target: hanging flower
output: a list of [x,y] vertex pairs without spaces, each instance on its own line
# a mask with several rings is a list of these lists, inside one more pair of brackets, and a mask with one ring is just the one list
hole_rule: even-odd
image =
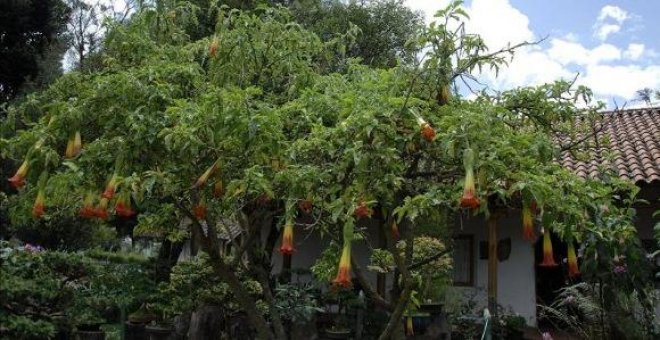
[[333,281],[334,285],[347,288],[351,286],[351,277],[350,273],[351,267],[351,247],[350,242],[344,242],[342,253],[339,264],[338,272],[336,277]]
[[68,139],[65,153],[65,158],[67,159],[71,159],[75,157],[74,152],[74,137],[73,135]]
[[474,154],[471,148],[467,148],[464,152],[464,165],[466,174],[465,176],[463,196],[461,197],[460,204],[460,208],[468,208],[474,210],[480,206],[480,201],[476,194],[476,193],[473,169],[474,165]]
[[413,318],[411,316],[407,316],[406,319],[406,336],[414,336]]
[[551,267],[558,266],[554,259],[553,255],[552,244],[549,228],[544,228],[543,249],[543,262],[539,266],[546,267]]
[[293,225],[291,222],[287,222],[284,227],[284,230],[282,239],[282,243],[280,248],[280,252],[284,255],[292,255],[295,250],[293,246]]
[[213,195],[215,198],[219,198],[223,196],[224,192],[224,188],[223,183],[221,179],[219,179],[214,183],[213,190]]
[[103,196],[99,202],[99,205],[95,208],[94,212],[94,216],[98,218],[103,220],[107,220],[108,216],[108,211],[107,211],[109,200],[108,198],[104,197]]
[[206,218],[207,212],[207,208],[206,201],[203,196],[193,208],[193,215],[199,220],[203,220]]
[[131,199],[130,194],[127,190],[125,193],[121,194],[117,201],[115,205],[115,213],[119,216],[129,218],[134,215],[135,215],[135,211],[131,208]]
[[209,46],[209,55],[211,58],[215,58],[216,57],[219,46],[219,40],[217,36],[214,36]]
[[536,238],[534,230],[534,212],[532,207],[535,203],[528,204],[527,202],[523,202],[522,218],[523,226],[523,239],[527,241],[533,242]]
[[83,205],[79,211],[79,215],[82,217],[87,218],[95,217],[95,209],[93,205],[94,198],[94,194],[92,192],[88,192],[85,196],[83,203]]
[[354,215],[359,218],[368,218],[372,216],[373,210],[370,208],[368,206],[363,200],[361,200],[358,205],[355,209],[354,211]]
[[111,178],[107,184],[105,189],[103,193],[102,194],[102,198],[108,199],[108,200],[112,199],[114,195],[116,190],[116,186],[118,181],[118,177],[116,173],[114,174],[113,174]]
[[25,160],[14,175],[10,178],[7,180],[11,183],[9,184],[16,189],[18,189],[25,185],[25,179],[28,173],[29,167],[29,161]]
[[568,273],[569,277],[573,278],[580,275],[575,249],[572,241],[569,241],[567,253],[568,261]]
[[420,126],[420,132],[422,136],[426,141],[431,142],[435,139],[436,135],[436,131],[432,128],[430,124],[420,117],[419,116],[418,121],[418,122]]
[[44,190],[43,188],[39,188],[37,196],[32,209],[32,215],[36,218],[40,218],[45,212],[45,195]]
[[82,146],[81,135],[79,131],[76,131],[73,142],[73,151],[74,157],[78,156],[80,153],[82,149]]
[[218,159],[199,177],[193,186],[195,188],[199,188],[205,184],[207,182],[211,175],[213,175],[218,169],[220,160]]
[[393,240],[398,240],[400,236],[400,235],[396,221],[393,221],[391,225],[391,235]]
[[311,199],[309,198],[305,199],[298,202],[298,206],[301,211],[307,214],[309,214],[312,212],[313,208],[313,203]]

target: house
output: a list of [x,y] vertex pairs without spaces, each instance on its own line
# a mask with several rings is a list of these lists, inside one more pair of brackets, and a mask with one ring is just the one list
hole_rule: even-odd
[[[487,307],[489,295],[496,298],[497,303],[509,311],[522,315],[530,325],[536,325],[537,303],[548,301],[556,289],[565,283],[565,265],[552,269],[542,269],[536,265],[542,260],[540,240],[534,245],[522,239],[520,211],[510,211],[500,218],[492,229],[482,217],[456,216],[455,223],[454,268],[455,292],[474,300],[479,307]],[[593,156],[589,162],[579,161],[567,153],[562,155],[560,161],[562,165],[583,177],[599,178],[601,166],[612,168],[619,177],[632,181],[640,187],[639,198],[646,200],[650,204],[636,204],[637,216],[635,222],[643,243],[653,247],[653,212],[659,210],[660,186],[660,107],[603,112],[602,127],[598,128],[597,137],[610,141],[591,151]],[[324,246],[319,246],[327,242],[314,233],[297,233],[296,237],[305,242],[297,242],[298,250],[292,259],[292,268],[310,268],[315,262]],[[364,269],[369,260],[369,247],[359,243],[354,246],[353,254]],[[488,246],[489,236],[497,240],[499,251],[492,252],[494,260],[488,261],[491,250]],[[554,241],[557,261],[566,251],[566,246]],[[602,156],[606,148],[617,155],[610,164]],[[278,272],[282,265],[280,256],[274,256],[274,271]],[[369,279],[375,283],[377,274],[365,271]],[[368,228],[374,239],[378,239],[376,228]],[[489,268],[491,276],[495,275],[498,280],[489,280]],[[389,276],[386,283],[392,284]]]

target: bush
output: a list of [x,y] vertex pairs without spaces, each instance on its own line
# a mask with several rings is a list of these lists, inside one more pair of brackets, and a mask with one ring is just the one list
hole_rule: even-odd
[[2,279],[0,283],[0,299],[3,303],[3,307],[0,311],[0,337],[13,339],[36,338],[46,338],[54,336],[59,328],[66,327],[68,322],[62,323],[71,307],[75,304],[76,288],[84,284],[84,282],[94,270],[94,265],[87,259],[72,253],[54,252],[44,251],[40,248],[29,246],[12,248],[7,242],[2,242],[0,249],[0,271]]
[[[137,262],[130,256],[131,261],[122,262],[117,254],[113,256],[114,262],[94,259],[83,253],[75,253],[45,250],[29,244],[19,247],[0,240],[0,299],[3,303],[0,313],[0,338],[19,339],[49,338],[55,336],[58,331],[69,331],[76,325],[87,323],[102,323],[108,320],[116,320],[119,308],[135,305],[144,300],[153,291],[148,262]],[[95,250],[94,255],[99,258],[103,253]]]
[[[223,282],[219,276],[215,274],[208,260],[208,255],[202,253],[191,260],[178,263],[172,270],[169,281],[159,284],[157,291],[150,299],[152,303],[152,307],[159,312],[165,318],[193,311],[202,306],[207,305],[220,306],[229,313],[236,313],[240,309],[227,284]],[[240,272],[239,277],[249,294],[256,297],[262,295],[262,287],[257,281],[250,279],[245,273]],[[259,299],[258,304],[265,308],[265,304]]]

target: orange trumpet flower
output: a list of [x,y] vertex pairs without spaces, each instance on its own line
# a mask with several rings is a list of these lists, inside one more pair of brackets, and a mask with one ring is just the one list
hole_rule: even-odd
[[393,240],[398,240],[400,236],[400,235],[397,224],[394,220],[391,225],[391,235]]
[[530,204],[523,202],[522,218],[523,228],[523,238],[524,240],[533,242],[536,238],[534,230],[534,212]]
[[79,131],[76,131],[73,141],[73,153],[74,157],[79,155],[82,149],[82,146],[81,135]]
[[214,36],[209,46],[209,55],[211,58],[215,58],[217,54],[217,52],[219,48],[219,40],[217,36]]
[[347,288],[351,286],[351,277],[350,273],[351,267],[351,246],[349,241],[344,244],[339,264],[338,272],[336,277],[333,281],[333,285]]
[[72,135],[71,137],[67,142],[67,144],[65,152],[65,158],[67,159],[71,159],[75,157],[74,152],[74,138]]
[[580,274],[575,249],[572,241],[570,241],[568,245],[567,255],[568,259],[567,258],[568,266],[568,273],[569,277],[573,278],[579,276]]
[[25,185],[25,179],[28,173],[29,169],[29,163],[26,159],[21,165],[15,174],[10,178],[7,180],[11,183],[9,184],[16,189],[18,189]]
[[103,196],[99,202],[99,205],[95,208],[94,212],[94,216],[100,219],[105,220],[108,218],[108,213],[107,209],[109,201],[109,199]]
[[280,253],[284,254],[285,255],[292,255],[292,254],[295,250],[293,246],[293,224],[289,222],[287,222],[284,227],[284,230],[282,239],[282,243],[280,249]]
[[94,198],[94,194],[90,192],[88,192],[85,197],[83,203],[83,205],[79,211],[79,216],[86,218],[90,218],[96,216],[95,213],[95,209],[93,205]]
[[130,201],[131,201],[130,193],[127,190],[125,193],[121,194],[117,201],[115,205],[115,213],[119,216],[128,218],[135,215],[135,211],[132,209]]
[[313,203],[311,199],[305,199],[298,202],[298,206],[301,211],[307,214],[309,214],[312,212],[313,208]]
[[194,188],[198,188],[202,186],[207,182],[211,175],[212,175],[218,170],[220,162],[219,158],[198,178],[193,186]]
[[466,174],[465,176],[463,196],[461,197],[460,204],[460,208],[468,208],[474,210],[480,206],[480,201],[476,194],[473,165],[474,165],[474,155],[472,150],[468,148],[464,152],[464,165]]
[[205,199],[203,197],[199,200],[198,204],[193,207],[193,214],[197,219],[202,220],[206,218],[207,212],[208,211]]
[[406,321],[406,336],[414,336],[413,318],[411,316],[407,316]]
[[215,198],[219,198],[223,196],[224,192],[224,188],[223,183],[221,179],[219,179],[214,183],[213,190],[213,195]]
[[436,131],[432,128],[430,124],[423,119],[422,118],[418,118],[418,122],[420,126],[420,132],[422,136],[426,141],[431,142],[436,138]]
[[373,210],[367,206],[367,204],[362,200],[361,200],[358,205],[355,209],[354,211],[354,215],[359,218],[363,218],[365,217],[367,218],[372,216]]
[[543,249],[543,262],[539,265],[543,267],[551,267],[558,266],[554,259],[553,255],[552,244],[549,228],[544,228]]
[[36,218],[40,218],[45,212],[45,194],[43,188],[40,188],[37,195],[36,199],[33,205],[32,211],[32,215]]
[[107,184],[103,193],[102,194],[102,198],[108,199],[108,200],[112,199],[114,195],[116,190],[116,186],[118,181],[118,177],[116,173],[114,174],[113,174],[111,178]]

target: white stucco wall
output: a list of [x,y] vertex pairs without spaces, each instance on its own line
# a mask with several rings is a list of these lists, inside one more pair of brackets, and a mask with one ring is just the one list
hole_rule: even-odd
[[[498,241],[510,237],[512,249],[508,259],[498,263],[499,278],[498,287],[498,302],[505,310],[520,314],[527,319],[528,324],[536,326],[536,299],[534,249],[532,244],[522,239],[522,227],[518,212],[511,212],[510,217],[500,219],[498,226]],[[480,308],[487,306],[487,260],[479,260],[479,241],[487,241],[488,235],[486,221],[481,217],[467,219],[463,216],[463,220],[457,219],[456,224],[456,234],[463,235],[474,235],[474,287],[457,287],[451,288],[457,293],[474,298]],[[296,252],[292,258],[292,268],[310,268],[314,263],[327,244],[329,240],[322,240],[318,234],[306,232],[298,227],[294,235]],[[361,264],[365,273],[375,286],[376,274],[367,270],[370,249],[363,240],[354,244],[353,255]],[[273,272],[279,272],[282,265],[278,242],[273,255]],[[368,228],[372,240],[377,240],[375,228]],[[392,278],[388,275],[387,279],[388,289],[391,284]]]
[[[526,318],[529,325],[536,325],[536,296],[534,250],[533,244],[522,239],[522,229],[520,217],[513,211],[509,217],[503,218],[498,221],[498,241],[511,237],[511,252],[508,259],[498,263],[498,302],[506,311],[510,310]],[[473,235],[474,239],[475,263],[474,282],[474,287],[454,287],[455,292],[468,296],[474,295],[475,299],[482,308],[487,305],[488,261],[479,259],[479,242],[488,240],[488,229],[486,221],[481,217],[467,219],[463,217],[462,222],[457,219],[457,234]]]

